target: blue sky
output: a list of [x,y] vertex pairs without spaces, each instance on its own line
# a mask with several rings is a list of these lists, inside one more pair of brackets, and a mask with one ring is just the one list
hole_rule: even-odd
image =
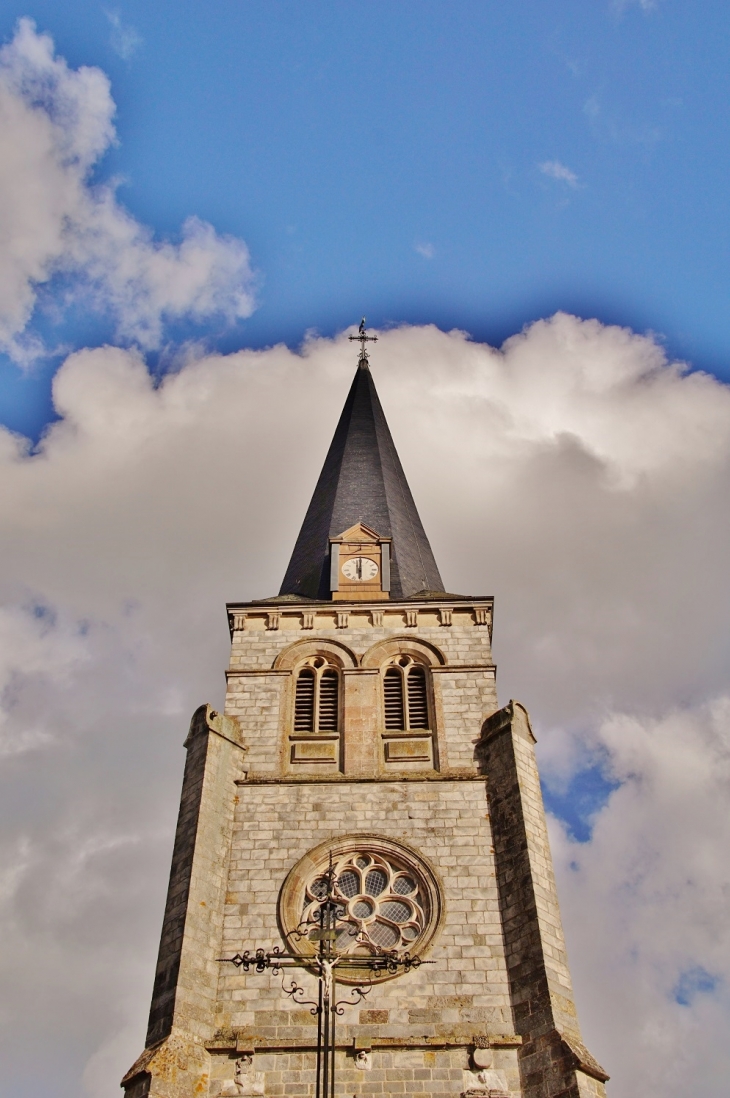
[[[300,342],[306,329],[332,335],[365,312],[372,324],[432,322],[498,344],[527,322],[560,309],[658,333],[672,355],[728,377],[728,68],[729,8],[714,0],[703,3],[526,2],[514,7],[495,3],[387,2],[166,2],[106,5],[70,0],[63,4],[6,2],[1,31],[6,42],[24,14],[50,35],[71,67],[97,65],[110,75],[118,141],[94,168],[97,181],[120,176],[119,201],[161,238],[175,239],[189,214],[246,241],[257,277],[256,310],[238,323],[172,324],[165,345],[196,337],[222,349]],[[8,426],[35,434],[50,415],[48,379],[61,360],[44,359],[25,377],[5,359],[0,365],[0,417]],[[50,346],[95,345],[113,332],[103,313],[79,307],[35,314],[33,322]]]

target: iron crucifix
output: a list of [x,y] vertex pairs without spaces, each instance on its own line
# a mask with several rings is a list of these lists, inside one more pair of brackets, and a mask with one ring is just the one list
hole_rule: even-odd
[[366,318],[363,316],[360,323],[357,335],[351,335],[348,337],[350,341],[360,341],[361,347],[359,361],[361,364],[367,362],[368,356],[366,349],[366,343],[369,341],[375,342],[379,339],[376,335],[370,336],[366,334],[365,327]]

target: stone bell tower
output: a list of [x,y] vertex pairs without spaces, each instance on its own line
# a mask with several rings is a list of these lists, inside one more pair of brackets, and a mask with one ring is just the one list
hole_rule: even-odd
[[[345,1004],[338,1019],[333,1053],[338,1097],[601,1098],[607,1076],[582,1044],[572,993],[528,713],[517,701],[498,708],[491,648],[492,598],[446,593],[376,394],[363,338],[358,368],[278,596],[228,606],[232,643],[224,713],[203,704],[193,717],[186,741],[187,759],[145,1050],[121,1082],[128,1098],[187,1098],[224,1095],[313,1096],[318,1040],[315,952],[325,936],[338,957],[350,958],[337,986]],[[256,949],[285,951],[299,968],[238,968],[228,960]],[[318,931],[325,894],[336,898],[336,931]],[[374,971],[371,964],[395,957],[394,970]],[[429,962],[408,968],[406,956]]]

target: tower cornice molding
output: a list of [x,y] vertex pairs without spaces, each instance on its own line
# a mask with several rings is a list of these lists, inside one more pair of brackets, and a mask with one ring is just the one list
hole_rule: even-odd
[[467,626],[466,614],[473,615],[472,626],[491,628],[494,602],[493,596],[451,596],[434,598],[379,601],[329,601],[274,599],[227,603],[227,612],[230,634],[263,627],[273,632],[292,627],[294,619],[301,620],[297,627],[305,631],[321,632],[330,628],[347,629],[353,627],[352,617],[359,627],[369,624],[372,628],[419,628],[421,614],[438,614],[438,626],[448,629],[455,625]]

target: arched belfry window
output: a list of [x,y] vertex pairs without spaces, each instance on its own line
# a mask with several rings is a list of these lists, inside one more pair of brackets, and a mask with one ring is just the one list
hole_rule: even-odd
[[384,676],[384,713],[386,730],[393,731],[425,730],[430,728],[427,675],[426,669],[420,664],[415,662],[411,656],[403,654],[396,657],[386,669]]
[[323,656],[315,656],[307,660],[304,666],[300,668],[296,678],[294,714],[294,731],[298,733],[329,732],[337,732],[339,728],[339,673]]

